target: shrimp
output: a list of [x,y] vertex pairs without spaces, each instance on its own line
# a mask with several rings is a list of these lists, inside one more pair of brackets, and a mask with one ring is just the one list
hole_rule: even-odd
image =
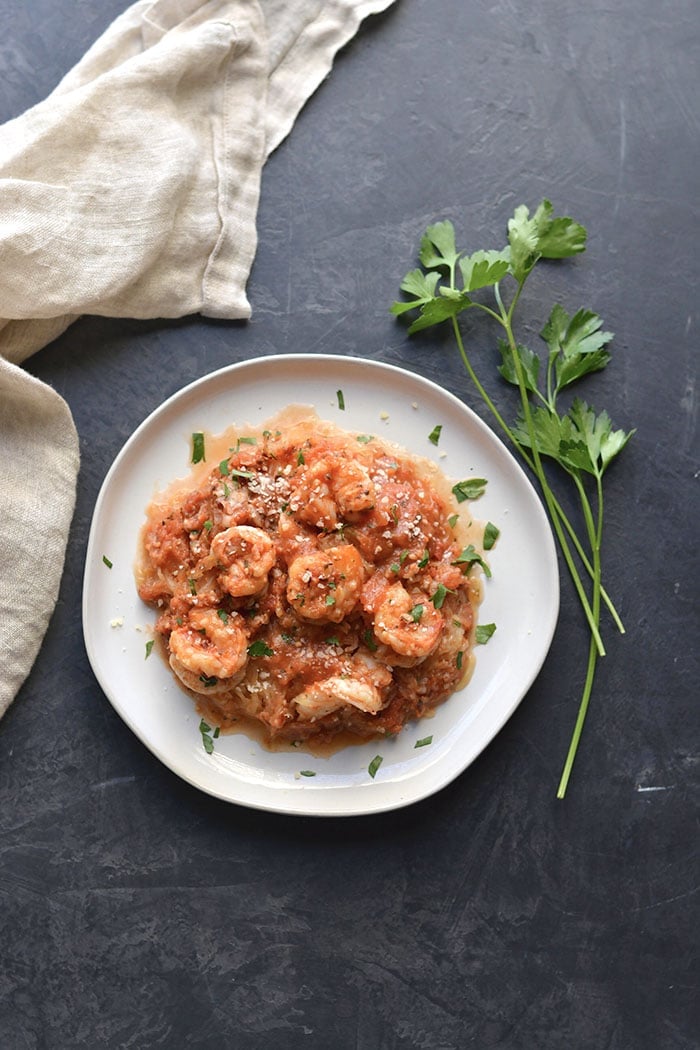
[[383,706],[383,702],[380,690],[374,685],[370,683],[340,676],[333,676],[309,686],[292,699],[301,717],[306,720],[313,721],[331,713],[346,705],[352,706],[366,713],[373,715],[379,712]]
[[444,618],[431,602],[423,596],[412,596],[400,582],[389,586],[376,608],[373,627],[376,638],[401,656],[422,660],[428,656],[435,650],[444,627]]
[[296,517],[318,528],[329,530],[336,529],[340,517],[352,520],[359,514],[374,508],[376,496],[374,483],[366,467],[344,457],[337,456],[322,458],[305,469],[294,486],[291,506]]
[[354,610],[365,580],[364,564],[359,553],[352,545],[345,544],[320,551],[300,555],[290,564],[287,587],[287,599],[298,615],[307,620],[339,623]]
[[243,618],[236,613],[224,614],[213,609],[197,609],[191,611],[187,620],[173,629],[169,641],[171,668],[185,685],[197,692],[210,694],[221,680],[227,680],[221,684],[229,687],[239,679],[247,661],[247,635],[245,631]]
[[272,540],[263,530],[250,526],[241,525],[228,528],[218,534],[211,543],[211,555],[225,571],[219,576],[220,585],[233,597],[246,597],[261,593],[266,588],[268,576],[276,561],[275,547]]

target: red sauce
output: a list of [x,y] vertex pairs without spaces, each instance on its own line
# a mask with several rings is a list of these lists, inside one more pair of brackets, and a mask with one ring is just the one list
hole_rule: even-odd
[[307,410],[291,410],[259,430],[207,438],[207,462],[173,485],[148,507],[136,576],[139,595],[159,611],[156,626],[171,666],[208,721],[226,730],[260,728],[259,738],[273,745],[306,742],[319,749],[399,731],[406,722],[430,713],[466,681],[472,666],[474,611],[480,592],[480,579],[455,561],[466,542],[477,543],[477,526],[469,535],[446,478],[430,463],[377,438],[369,440],[320,421]]

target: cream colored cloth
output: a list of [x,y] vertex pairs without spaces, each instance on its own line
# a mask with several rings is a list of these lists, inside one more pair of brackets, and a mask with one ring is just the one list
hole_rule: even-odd
[[366,16],[389,7],[392,0],[140,0],[115,21],[46,100],[0,128],[0,496],[0,715],[7,709],[35,660],[57,597],[74,500],[79,444],[68,406],[55,392],[16,366],[59,335],[82,313],[137,318],[177,317],[198,312],[211,317],[238,319],[250,316],[245,287],[256,249],[256,218],[263,162],[288,134],[302,106],[330,71],[336,51],[350,40]]

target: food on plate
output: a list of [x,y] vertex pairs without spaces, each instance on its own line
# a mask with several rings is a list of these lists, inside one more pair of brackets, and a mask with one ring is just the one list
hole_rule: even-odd
[[155,627],[174,675],[195,700],[201,715],[223,730],[256,722],[270,741],[325,743],[349,734],[360,739],[399,732],[407,722],[430,713],[466,682],[470,669],[482,559],[476,551],[474,525],[436,465],[375,436],[351,433],[322,420],[308,409],[291,408],[263,428],[232,431],[216,439],[197,435],[198,461],[188,478],[177,481],[147,507],[136,570],[138,594],[158,611]]

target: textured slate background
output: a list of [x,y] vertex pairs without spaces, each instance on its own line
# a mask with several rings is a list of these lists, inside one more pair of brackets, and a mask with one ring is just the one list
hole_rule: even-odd
[[[407,1050],[688,1050],[700,1046],[697,1005],[697,760],[698,520],[697,355],[699,145],[698,4],[692,0],[590,1],[402,0],[364,25],[265,169],[259,219],[260,244],[249,287],[254,316],[250,324],[83,319],[28,365],[69,400],[81,435],[83,464],[60,602],[35,669],[0,727],[0,1048],[129,1048]],[[439,381],[480,411],[446,332],[410,339],[387,312],[427,222],[450,217],[464,245],[500,245],[513,206],[545,197],[589,227],[587,254],[535,277],[523,303],[521,336],[536,335],[553,301],[596,309],[615,333],[614,361],[581,392],[637,436],[608,476],[605,569],[629,631],[624,638],[610,634],[570,791],[564,803],[554,797],[582,679],[585,631],[566,579],[560,622],[547,665],[513,718],[475,764],[439,795],[398,813],[343,821],[285,818],[220,803],[183,784],[146,751],[114,713],[91,673],[81,640],[80,605],[83,561],[93,503],[111,461],[138,423],[168,394],[217,367],[259,355],[306,350],[379,358]],[[8,119],[43,98],[124,5],[116,0],[1,0],[0,5],[0,120]],[[487,361],[493,334],[479,326],[472,343]],[[494,381],[493,396],[510,412],[511,393]]]

